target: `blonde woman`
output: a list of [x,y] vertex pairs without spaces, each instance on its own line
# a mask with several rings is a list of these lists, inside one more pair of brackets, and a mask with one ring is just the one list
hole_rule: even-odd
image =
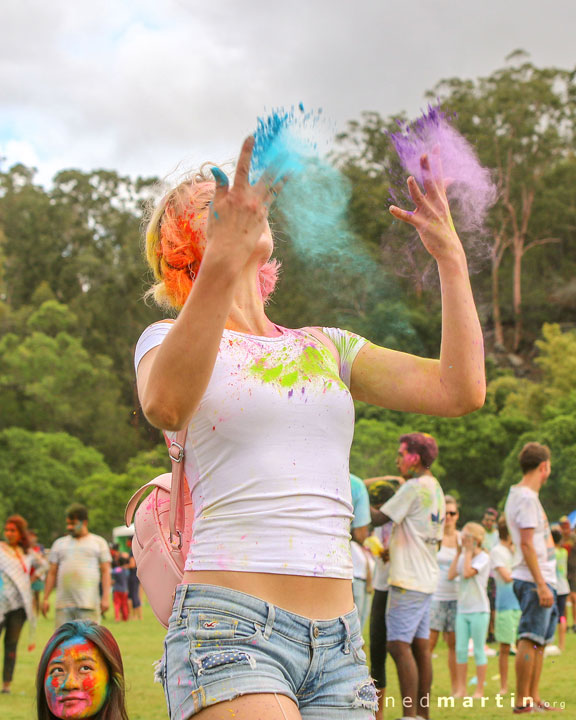
[[373,718],[378,698],[367,670],[358,613],[353,604],[349,530],[352,513],[348,458],[354,425],[354,399],[404,411],[457,416],[482,406],[485,390],[482,339],[462,246],[453,226],[441,178],[432,178],[426,156],[421,160],[426,179],[423,192],[411,177],[408,185],[416,207],[413,213],[392,207],[393,216],[413,225],[438,265],[442,286],[443,314],[441,359],[424,359],[378,347],[347,331],[327,328],[288,329],[275,324],[265,313],[265,302],[276,281],[277,265],[270,260],[274,245],[266,213],[280,186],[267,174],[254,185],[248,179],[254,139],[243,144],[232,186],[219,168],[212,169],[215,180],[200,175],[178,186],[159,203],[147,229],[147,255],[156,278],[155,296],[163,305],[179,311],[176,321],[153,324],[142,335],[135,350],[139,395],[146,418],[173,439],[176,431],[187,427],[185,470],[194,506],[194,532],[182,585],[176,590],[161,672],[171,720],[265,717],[269,720],[366,720]]
[[448,572],[448,579],[453,580],[459,576],[456,622],[456,641],[457,687],[454,696],[463,697],[467,695],[467,676],[468,646],[471,638],[473,643],[477,675],[477,686],[473,697],[478,698],[482,697],[486,677],[487,663],[485,644],[490,616],[490,607],[487,591],[490,563],[489,555],[482,549],[485,533],[484,527],[477,523],[467,523],[462,530],[462,544],[458,546],[457,553]]

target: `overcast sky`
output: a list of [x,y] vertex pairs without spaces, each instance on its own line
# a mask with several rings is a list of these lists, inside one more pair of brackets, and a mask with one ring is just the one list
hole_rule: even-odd
[[506,55],[518,48],[527,50],[536,64],[575,67],[576,0],[415,0],[288,0],[282,3],[265,0],[17,0],[2,0],[0,7],[0,154],[3,168],[17,161],[40,168],[39,179],[44,183],[59,169],[75,167],[87,170],[104,167],[135,175],[166,175],[181,161],[188,167],[209,160],[221,162],[236,156],[242,138],[255,129],[256,118],[270,108],[303,104],[309,109],[321,108],[338,129],[367,109],[387,115],[404,110],[414,116],[424,104],[424,92],[446,76],[473,77],[486,75],[504,64]]

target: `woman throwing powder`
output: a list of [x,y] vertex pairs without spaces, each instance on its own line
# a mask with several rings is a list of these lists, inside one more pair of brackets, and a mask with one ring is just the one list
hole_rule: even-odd
[[157,280],[153,293],[159,303],[180,310],[176,322],[158,322],[145,330],[135,350],[139,395],[146,418],[173,438],[178,430],[187,426],[185,469],[194,505],[194,531],[182,584],[177,589],[165,645],[163,680],[171,720],[202,719],[341,720],[373,718],[378,700],[366,666],[358,614],[353,604],[349,529],[352,514],[348,461],[354,426],[353,398],[402,411],[457,417],[483,406],[485,387],[482,335],[470,286],[465,255],[451,219],[442,180],[432,178],[426,156],[421,160],[426,179],[423,192],[412,177],[407,181],[416,208],[412,213],[392,206],[392,215],[413,225],[438,264],[444,303],[441,359],[424,359],[378,347],[350,332],[329,328],[284,329],[266,316],[264,302],[275,285],[277,265],[270,260],[274,245],[266,214],[281,185],[268,174],[252,186],[248,178],[254,139],[248,138],[242,147],[232,187],[220,169],[212,169],[216,183],[203,175],[184,182],[162,198],[147,227],[147,257]]

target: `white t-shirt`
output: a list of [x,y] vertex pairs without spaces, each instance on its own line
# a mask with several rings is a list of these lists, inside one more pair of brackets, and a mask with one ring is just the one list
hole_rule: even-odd
[[107,542],[101,537],[91,533],[79,538],[64,536],[55,541],[49,553],[49,562],[58,565],[56,588],[56,608],[64,608],[71,607],[87,609],[93,609],[99,606],[100,602],[99,587],[101,577],[100,564],[111,562],[111,555]]
[[546,514],[536,492],[527,486],[515,485],[510,488],[505,507],[506,520],[515,549],[512,571],[512,578],[530,582],[536,582],[524,558],[521,548],[520,529],[534,528],[533,543],[539,566],[545,582],[556,587],[556,568],[555,549]]
[[448,572],[451,566],[453,560],[457,552],[457,547],[447,547],[442,545],[437,555],[437,559],[439,571],[439,577],[437,586],[433,598],[434,601],[452,601],[457,600],[458,592],[458,578],[451,580],[448,579]]
[[483,550],[471,559],[471,567],[478,571],[475,575],[469,578],[463,578],[464,552],[463,550],[457,564],[457,568],[459,577],[458,588],[457,611],[464,614],[480,612],[490,612],[490,605],[487,593],[487,586],[490,570],[490,559],[488,554]]
[[[280,328],[282,335],[266,338],[224,329],[211,378],[198,408],[189,424],[185,450],[185,474],[190,488],[194,511],[193,532],[185,570],[219,570],[352,578],[350,527],[352,514],[349,455],[354,429],[354,404],[346,383],[355,355],[367,341],[351,333],[336,329],[322,328],[339,350],[340,366],[326,345],[307,331]],[[174,325],[163,321],[147,328],[138,342],[135,355],[135,367],[147,352],[161,343]],[[167,437],[173,439],[176,433],[167,432]]]
[[379,509],[394,522],[390,543],[390,567],[389,584],[396,587],[432,594],[436,588],[439,574],[437,556],[439,545],[442,539],[445,520],[445,502],[443,490],[434,476],[426,474],[409,480],[402,485],[395,494]]

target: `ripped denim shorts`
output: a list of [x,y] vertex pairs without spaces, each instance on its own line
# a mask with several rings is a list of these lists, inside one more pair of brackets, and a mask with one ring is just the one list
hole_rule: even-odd
[[246,694],[273,693],[286,695],[295,702],[305,720],[373,720],[377,704],[376,690],[368,672],[357,609],[334,620],[314,621],[286,611],[245,593],[206,584],[177,586],[165,644],[165,654],[158,670],[164,688],[170,720],[181,720],[191,717],[208,706]]

